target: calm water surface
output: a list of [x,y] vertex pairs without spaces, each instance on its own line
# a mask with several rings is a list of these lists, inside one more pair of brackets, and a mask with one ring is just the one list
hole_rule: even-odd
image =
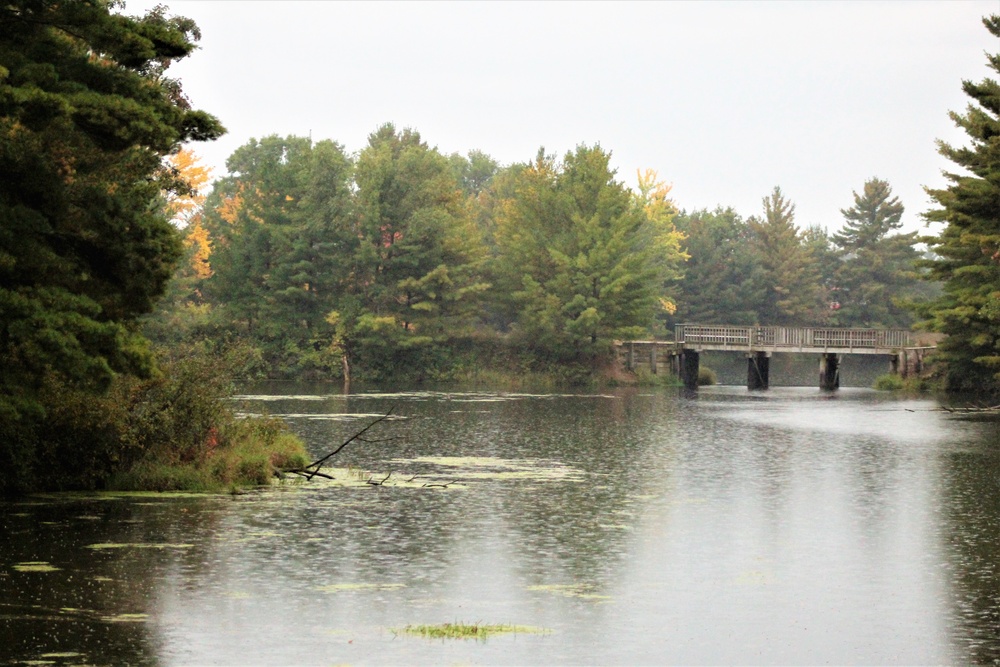
[[[431,392],[339,395],[327,389],[292,390],[285,386],[240,398],[241,410],[282,415],[318,456],[329,451],[376,415],[391,409],[400,418],[379,425],[372,437],[395,439],[350,445],[333,462],[352,469],[355,487],[318,482],[225,497],[45,496],[0,506],[0,663],[205,665],[454,664],[822,664],[994,663],[1000,659],[1000,440],[997,421],[949,415],[929,400],[900,400],[863,389],[824,393],[811,388],[779,388],[752,393],[737,387],[714,387],[689,396],[674,390],[620,390],[597,395],[535,395]],[[493,637],[485,641],[428,640],[399,632],[408,625],[455,622],[519,624],[546,631]]]

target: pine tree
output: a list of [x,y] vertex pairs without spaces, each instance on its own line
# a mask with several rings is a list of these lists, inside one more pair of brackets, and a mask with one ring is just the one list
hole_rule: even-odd
[[113,3],[97,0],[66,2],[12,0],[0,6],[0,334],[0,423],[10,424],[25,415],[41,413],[40,392],[45,378],[88,390],[102,391],[117,373],[149,374],[153,364],[145,341],[137,332],[136,318],[150,311],[156,298],[162,294],[182,249],[179,235],[155,205],[162,193],[183,192],[188,188],[161,161],[187,141],[211,139],[224,132],[216,118],[191,108],[178,83],[166,77],[167,66],[193,52],[199,31],[190,19],[166,17],[160,7],[141,19],[111,13]]
[[[946,188],[926,190],[940,207],[925,213],[927,221],[945,224],[940,235],[924,239],[937,258],[925,263],[929,270],[929,278],[943,283],[942,296],[920,309],[926,319],[922,325],[948,335],[939,348],[939,358],[947,363],[947,380],[949,390],[1000,391],[1000,141],[1000,83],[987,77],[979,83],[963,81],[963,91],[973,100],[963,114],[952,112],[949,116],[969,136],[970,146],[956,147],[940,142],[939,152],[961,168],[962,172],[945,174],[950,183]],[[982,21],[993,37],[1000,38],[1000,15],[991,15]],[[987,56],[990,69],[1000,74],[1000,53]]]
[[368,145],[358,156],[355,178],[357,208],[353,234],[358,243],[349,261],[350,275],[337,309],[328,318],[337,327],[336,339],[348,359],[371,377],[385,376],[435,364],[431,358],[441,352],[449,338],[464,335],[476,320],[480,294],[488,287],[480,275],[485,251],[450,160],[428,146],[414,130],[399,130],[387,123],[370,135]]
[[902,304],[919,293],[921,284],[916,268],[919,252],[913,247],[917,240],[916,232],[904,234],[892,233],[900,228],[904,207],[892,193],[889,182],[872,177],[864,185],[862,194],[854,193],[854,207],[840,210],[845,219],[845,227],[833,236],[841,261],[836,275],[837,301],[841,307],[835,314],[834,322],[842,326],[869,327],[908,327],[912,322],[912,313]]
[[747,222],[753,236],[751,244],[761,265],[764,294],[764,299],[758,313],[762,325],[800,325],[812,323],[817,319],[821,305],[819,289],[819,275],[808,248],[794,222],[795,205],[785,198],[779,187],[775,187],[772,194],[763,199],[764,218],[751,217]]
[[758,310],[763,302],[762,277],[762,266],[751,245],[751,232],[746,222],[731,208],[720,208],[711,211],[703,210],[681,213],[676,220],[677,227],[685,236],[684,248],[690,259],[684,264],[683,277],[677,282],[678,302],[674,321],[680,323],[735,324],[748,325],[758,323]]
[[508,190],[513,196],[497,207],[497,248],[494,269],[499,287],[498,299],[505,301],[519,338],[544,358],[560,363],[572,362],[589,366],[603,361],[614,339],[630,339],[647,333],[653,325],[657,314],[673,306],[664,289],[684,258],[679,246],[680,237],[673,225],[674,208],[666,197],[667,189],[653,178],[647,180],[637,196],[615,179],[609,164],[610,155],[598,147],[581,146],[566,155],[560,165],[540,150],[535,162],[510,173],[515,182]]

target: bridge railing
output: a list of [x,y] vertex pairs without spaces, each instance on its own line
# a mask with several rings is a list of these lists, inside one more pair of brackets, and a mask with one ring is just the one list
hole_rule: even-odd
[[712,325],[683,324],[675,326],[675,341],[682,344],[696,344],[740,348],[793,348],[856,349],[894,349],[912,346],[912,336],[909,331],[844,328],[777,327]]

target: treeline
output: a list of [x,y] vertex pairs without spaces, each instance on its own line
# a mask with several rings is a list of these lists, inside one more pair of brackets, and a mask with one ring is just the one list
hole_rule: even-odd
[[[764,199],[761,213],[744,218],[731,209],[678,211],[655,172],[640,173],[634,189],[626,186],[609,166],[610,154],[599,146],[580,146],[558,159],[540,150],[534,161],[502,166],[483,152],[443,155],[414,132],[384,125],[369,137],[368,146],[352,157],[336,142],[273,136],[248,142],[227,160],[228,171],[204,202],[175,202],[186,228],[188,255],[165,303],[145,329],[156,340],[170,344],[190,339],[247,341],[258,350],[263,366],[271,375],[368,378],[449,378],[482,366],[541,371],[580,380],[607,364],[614,340],[667,336],[676,322],[877,327],[908,327],[914,322],[907,301],[927,295],[930,286],[919,278],[916,233],[899,233],[903,207],[885,180],[870,179],[843,213],[844,226],[831,236],[818,226],[798,227],[793,204],[778,187]],[[178,173],[207,181],[187,153],[177,161]]]

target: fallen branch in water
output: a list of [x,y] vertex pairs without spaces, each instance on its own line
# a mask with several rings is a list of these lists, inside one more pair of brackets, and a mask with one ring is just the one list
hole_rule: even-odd
[[953,408],[946,406],[939,406],[942,410],[953,413],[957,412],[964,413],[1000,412],[1000,405],[999,405],[985,407],[971,406]]
[[370,440],[362,436],[377,424],[388,419],[391,415],[395,407],[394,405],[383,415],[370,423],[345,441],[330,453],[302,468],[281,470],[282,473],[288,473],[297,474],[302,476],[309,480],[316,476],[318,476],[328,479],[334,479],[332,476],[319,472],[323,465],[331,458],[340,452],[350,443],[356,441],[366,442],[370,443],[375,442],[383,442],[395,439],[396,438],[389,438]]

